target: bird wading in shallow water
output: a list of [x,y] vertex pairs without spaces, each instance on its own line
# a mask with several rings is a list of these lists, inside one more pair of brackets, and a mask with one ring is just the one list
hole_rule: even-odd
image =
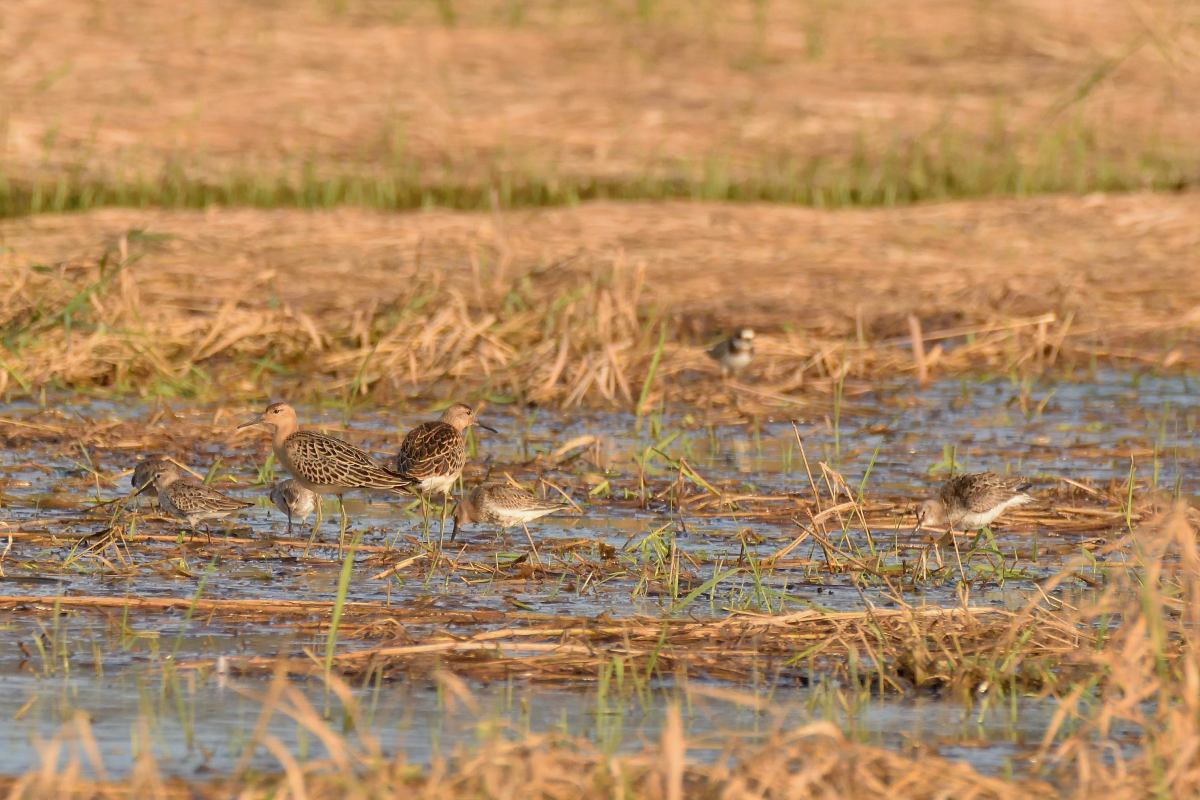
[[[166,513],[186,522],[194,534],[200,523],[222,518],[233,512],[249,507],[254,504],[231,498],[192,478],[182,476],[174,465],[164,461],[153,469],[150,479],[157,492],[159,506]],[[206,536],[211,536],[206,529]]]
[[136,464],[131,477],[131,484],[135,497],[139,497],[144,494],[156,491],[154,484],[154,473],[160,466],[173,466],[172,462],[160,457],[151,457]]
[[291,536],[293,523],[296,518],[303,522],[312,514],[316,507],[318,499],[316,494],[302,486],[293,479],[288,479],[275,483],[269,495],[271,501],[279,510],[287,516],[288,523],[287,534]]
[[982,472],[958,475],[950,478],[940,489],[937,495],[921,503],[917,510],[917,523],[913,530],[913,534],[928,526],[947,526],[947,538],[957,529],[965,531],[977,530],[987,527],[1006,510],[1033,502],[1033,497],[1027,493],[1032,484],[1026,478],[1001,476],[991,472]]
[[465,493],[455,510],[451,542],[456,538],[460,524],[483,522],[497,525],[503,530],[519,525],[524,531],[530,544],[534,560],[538,561],[536,547],[526,524],[547,515],[567,509],[565,504],[540,499],[524,489],[506,484],[483,484],[474,488],[469,494]]
[[738,373],[747,367],[753,359],[755,331],[750,328],[741,328],[728,338],[722,341],[707,351],[709,356],[720,364],[723,372],[726,376]]
[[444,528],[449,496],[462,474],[466,461],[466,442],[464,431],[473,425],[495,433],[495,429],[478,422],[475,411],[467,404],[455,403],[446,409],[439,420],[422,423],[410,430],[402,442],[395,460],[395,471],[411,479],[421,496],[424,525],[427,532],[429,524],[426,497],[440,493],[443,499],[439,537],[439,544],[444,534]]
[[[292,476],[299,486],[319,495],[332,494],[338,496],[341,521],[339,537],[339,557],[343,546],[347,522],[343,499],[344,493],[354,490],[378,490],[399,494],[408,492],[414,480],[390,470],[364,450],[334,437],[300,428],[295,410],[289,404],[278,402],[269,405],[262,413],[238,426],[239,429],[261,424],[272,429],[272,444],[276,458]],[[319,513],[314,528],[314,536],[321,519]]]

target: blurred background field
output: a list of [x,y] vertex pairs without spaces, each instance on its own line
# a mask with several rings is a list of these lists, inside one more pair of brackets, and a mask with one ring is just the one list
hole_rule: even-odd
[[0,209],[10,212],[116,204],[194,206],[212,203],[324,207],[343,202],[390,208],[432,204],[462,208],[572,202],[588,198],[768,200],[835,206],[988,195],[1192,186],[1198,174],[1194,132],[1200,124],[1200,9],[1180,0],[1104,0],[1083,4],[1053,0],[918,0],[914,2],[714,0],[467,0],[166,3],[155,0],[28,0],[8,5],[0,23],[0,176]]

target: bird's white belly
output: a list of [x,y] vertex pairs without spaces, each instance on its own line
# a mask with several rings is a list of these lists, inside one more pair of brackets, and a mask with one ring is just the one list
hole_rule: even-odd
[[552,513],[555,509],[507,509],[493,513],[497,522],[501,527],[506,528],[528,523]]
[[749,365],[752,358],[752,353],[747,351],[733,351],[728,353],[721,359],[724,366],[733,371],[739,371]]
[[1005,511],[1010,508],[1025,505],[1033,500],[1029,495],[1020,494],[995,506],[987,511],[977,513],[969,512],[964,515],[958,526],[965,530],[975,530],[990,526],[991,523]]
[[420,492],[427,494],[450,494],[460,475],[440,475],[428,477],[420,481],[418,485]]

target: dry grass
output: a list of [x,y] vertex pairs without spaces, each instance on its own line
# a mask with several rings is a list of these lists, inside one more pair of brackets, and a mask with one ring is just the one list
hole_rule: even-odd
[[336,200],[412,207],[426,199],[486,207],[493,186],[500,202],[543,202],[583,196],[772,197],[820,203],[892,202],[925,197],[1190,184],[1197,178],[1193,133],[1200,125],[1200,20],[1193,5],[1172,0],[1095,0],[1085,9],[1049,0],[990,3],[933,0],[888,5],[845,0],[784,4],[671,0],[637,3],[462,0],[399,3],[350,0],[268,3],[208,2],[180,15],[175,3],[160,1],[29,0],[8,8],[0,34],[0,173],[10,180],[7,211],[148,202],[327,205]]
[[[646,403],[736,404],[751,412],[803,403],[815,395],[826,409],[836,382],[844,380],[846,401],[879,379],[925,373],[932,377],[975,372],[1037,374],[1048,368],[1113,364],[1129,367],[1196,367],[1200,301],[1192,274],[1197,196],[1132,196],[940,205],[899,210],[830,213],[774,207],[598,204],[575,209],[496,215],[429,213],[400,217],[368,213],[110,211],[9,221],[0,225],[1,391],[23,395],[57,387],[95,387],[147,396],[232,397],[259,400],[266,394],[341,400],[490,395],[569,408],[582,404],[632,409],[647,390]],[[713,391],[717,370],[701,349],[723,330],[746,323],[762,331],[759,360],[734,389]],[[925,342],[919,361],[912,354],[913,317]],[[646,384],[663,333],[662,358]]]
[[[729,745],[712,764],[683,760],[689,746],[710,745],[683,739],[676,709],[671,711],[662,741],[631,755],[607,755],[585,741],[564,741],[557,737],[531,736],[514,741],[494,737],[474,751],[436,760],[427,771],[418,771],[401,759],[385,760],[369,743],[357,749],[329,728],[294,689],[283,688],[278,711],[293,717],[319,737],[336,745],[332,759],[302,763],[287,761],[286,775],[237,781],[184,782],[161,779],[150,760],[143,759],[133,780],[117,783],[80,780],[78,767],[30,773],[22,778],[0,780],[11,798],[218,797],[354,798],[404,796],[419,798],[476,798],[480,800],[565,799],[579,797],[645,798],[649,800],[783,798],[847,799],[903,796],[907,798],[972,798],[976,800],[1015,800],[1056,796],[1048,784],[1032,781],[1007,781],[980,775],[967,766],[926,755],[918,761],[882,749],[848,741],[831,724],[821,723],[775,733],[759,746]],[[92,733],[81,718],[69,724],[47,749],[54,754],[66,752],[78,760]],[[269,740],[264,745],[282,756],[279,743]]]

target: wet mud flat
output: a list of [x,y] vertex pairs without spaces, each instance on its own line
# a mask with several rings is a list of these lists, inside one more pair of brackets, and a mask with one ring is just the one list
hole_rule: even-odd
[[[330,757],[330,742],[313,733],[309,713],[335,731],[421,766],[501,740],[547,735],[590,742],[603,752],[630,753],[661,739],[676,707],[691,761],[714,764],[733,740],[750,746],[776,733],[828,719],[863,744],[963,761],[983,774],[1040,777],[1047,729],[1053,742],[1069,735],[1056,717],[1076,686],[1086,686],[1109,630],[1079,617],[1080,609],[1137,597],[1128,576],[1144,569],[1138,531],[1196,492],[1196,408],[1189,379],[1099,372],[1072,382],[959,381],[862,393],[843,406],[790,419],[711,420],[695,408],[641,417],[611,413],[558,414],[493,404],[484,413],[501,434],[479,436],[466,481],[504,475],[578,507],[532,525],[537,559],[521,533],[469,527],[438,550],[437,516],[427,532],[417,503],[362,496],[348,501],[350,549],[338,556],[335,504],[311,544],[306,526],[285,537],[283,518],[264,500],[271,469],[262,437],[235,433],[236,410],[121,407],[98,401],[73,407],[12,405],[2,414],[5,535],[12,535],[0,583],[2,714],[17,734],[0,771],[16,775],[39,763],[39,742],[84,718],[109,776],[129,775],[148,751],[163,774],[186,777],[280,770],[279,754],[261,744],[267,734],[297,758]],[[993,530],[943,542],[913,531],[912,505],[952,471],[983,469],[1030,476],[1039,502],[1006,515]],[[156,512],[153,501],[121,502],[137,454],[174,454],[227,492],[259,503],[208,537],[190,535]],[[385,456],[418,416],[361,409],[348,426],[337,409],[303,408],[305,418]],[[1106,734],[1132,753],[1140,746],[1137,726],[1118,721]]]

